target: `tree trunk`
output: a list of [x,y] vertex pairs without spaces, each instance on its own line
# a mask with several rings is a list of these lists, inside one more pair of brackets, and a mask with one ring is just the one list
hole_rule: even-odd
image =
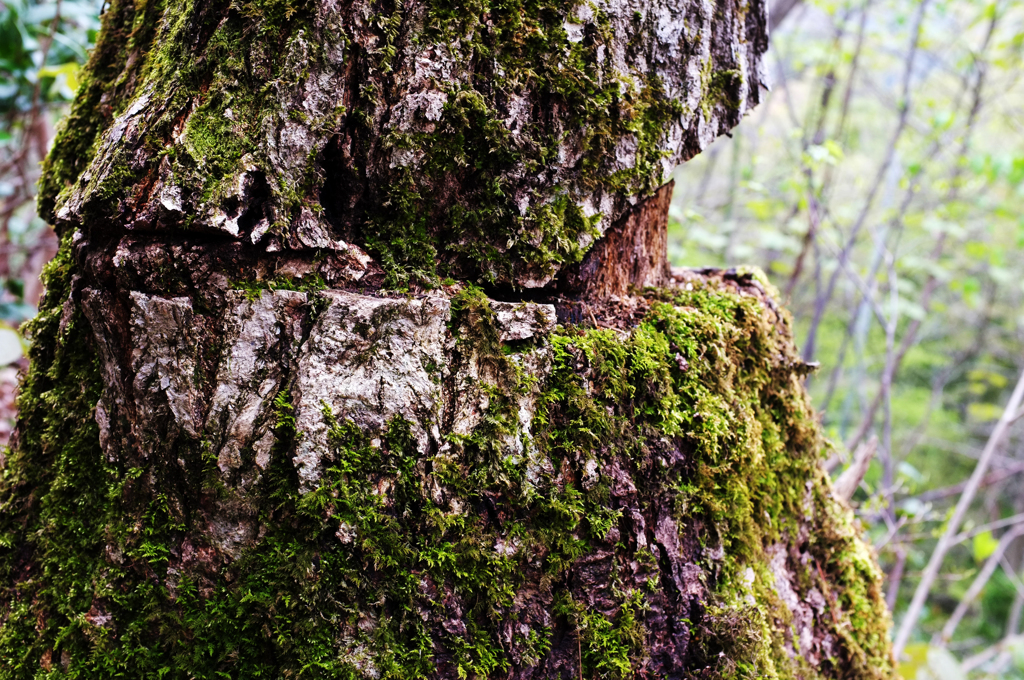
[[762,0],[595,2],[574,7],[544,0],[362,2],[112,0],[80,93],[47,162],[39,206],[63,241],[46,274],[46,296],[30,328],[33,361],[21,387],[20,420],[0,481],[0,678],[59,677],[645,678],[801,676],[888,678],[892,672],[879,572],[847,507],[836,500],[818,463],[825,448],[800,380],[808,371],[793,348],[789,322],[756,271],[670,271],[665,258],[669,170],[737,123],[759,98],[766,19]]

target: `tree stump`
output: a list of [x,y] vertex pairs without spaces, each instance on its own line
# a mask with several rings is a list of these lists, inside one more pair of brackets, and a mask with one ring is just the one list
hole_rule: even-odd
[[825,445],[807,399],[787,317],[757,271],[671,270],[665,258],[669,171],[735,124],[759,100],[767,16],[762,0],[600,0],[572,6],[544,0],[363,2],[112,0],[76,100],[47,162],[39,206],[63,244],[45,273],[46,297],[30,328],[32,361],[19,397],[20,419],[0,480],[0,677],[255,678],[534,678],[891,677],[888,623],[873,555],[819,465]]

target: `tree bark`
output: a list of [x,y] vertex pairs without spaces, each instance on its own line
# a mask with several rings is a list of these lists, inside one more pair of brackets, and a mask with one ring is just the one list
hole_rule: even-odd
[[19,398],[20,418],[0,483],[0,677],[275,677],[465,678],[785,677],[888,678],[892,671],[879,571],[846,505],[836,500],[819,463],[825,446],[800,381],[808,370],[794,350],[789,322],[757,271],[670,270],[665,257],[669,169],[733,126],[758,99],[766,20],[763,2],[506,3],[140,2],[111,2],[82,88],[47,163],[39,205],[62,238],[31,333],[32,361]]

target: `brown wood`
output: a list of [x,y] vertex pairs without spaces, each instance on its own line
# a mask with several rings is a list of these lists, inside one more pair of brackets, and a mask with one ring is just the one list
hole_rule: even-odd
[[671,181],[661,187],[651,196],[640,201],[622,216],[586,255],[581,263],[570,268],[559,283],[559,292],[567,296],[597,300],[626,295],[633,289],[665,285],[670,279],[670,268],[667,257],[667,223],[675,181]]

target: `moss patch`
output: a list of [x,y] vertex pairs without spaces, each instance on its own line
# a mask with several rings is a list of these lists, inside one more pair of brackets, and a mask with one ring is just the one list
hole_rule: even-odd
[[254,301],[259,299],[263,291],[289,290],[307,293],[314,293],[326,289],[327,285],[322,276],[317,273],[305,276],[292,278],[279,276],[270,279],[248,280],[242,280],[232,281],[232,289],[244,291],[246,299]]
[[[527,276],[542,279],[567,264],[578,263],[598,233],[596,225],[601,215],[585,217],[579,204],[597,188],[629,195],[650,193],[661,184],[664,137],[669,126],[683,114],[683,105],[668,96],[656,76],[617,73],[611,65],[609,23],[597,9],[596,30],[580,41],[571,41],[563,25],[566,18],[563,4],[535,0],[495,3],[488,1],[456,5],[438,0],[430,4],[424,33],[411,39],[441,45],[460,41],[464,51],[481,63],[491,60],[494,66],[475,72],[472,87],[437,83],[448,95],[442,118],[431,132],[390,133],[386,143],[421,161],[388,188],[383,205],[387,210],[373,219],[366,239],[372,253],[381,258],[393,286],[415,279],[431,281],[452,271],[466,278],[489,283],[514,280],[513,271],[525,266]],[[522,214],[510,189],[508,173],[520,166],[527,175],[543,173],[561,153],[579,153],[578,177]],[[505,100],[536,93],[562,118],[555,127],[532,121],[523,135],[513,135],[502,115],[489,106],[483,94],[504,93]],[[625,169],[614,169],[615,146],[624,141],[633,145],[633,162]],[[457,200],[449,200],[452,178],[460,184]],[[579,130],[578,151],[565,147]],[[446,264],[439,273],[433,266],[437,256]]]
[[[651,292],[648,317],[630,332],[567,327],[538,345],[509,352],[499,342],[488,299],[471,287],[453,298],[455,362],[476,362],[487,401],[479,423],[468,436],[447,435],[434,455],[421,456],[407,422],[394,418],[379,432],[360,431],[341,415],[325,413],[331,428],[324,475],[317,490],[302,495],[291,455],[298,437],[287,390],[276,397],[276,439],[269,466],[248,492],[225,488],[201,442],[184,442],[171,454],[186,461],[185,472],[165,461],[134,457],[111,463],[100,450],[93,412],[102,382],[82,314],[62,312],[71,287],[70,241],[46,272],[49,293],[33,326],[33,363],[21,395],[23,436],[9,456],[0,485],[0,677],[366,677],[498,677],[515,668],[547,663],[551,675],[630,679],[665,661],[651,648],[654,617],[673,587],[666,552],[674,543],[657,529],[669,517],[701,575],[691,583],[705,595],[681,622],[689,641],[677,662],[703,677],[889,678],[888,627],[877,570],[846,510],[834,502],[818,462],[822,443],[798,378],[797,359],[787,339],[758,300],[713,286]],[[815,669],[790,656],[792,615],[778,594],[768,554],[778,544],[807,555],[806,564],[792,561],[793,587],[803,594],[816,587],[829,604],[816,624],[835,637],[831,654]],[[234,560],[223,560],[205,540],[207,515],[226,503],[246,504],[260,529],[250,545]],[[536,400],[528,438],[521,429],[520,400]],[[530,356],[548,355],[551,369],[540,377],[528,368]],[[585,569],[599,569],[598,581],[579,580]]]
[[[85,70],[82,89],[48,159],[40,192],[41,213],[60,228],[109,228],[143,216],[177,229],[219,229],[227,219],[241,219],[242,231],[266,218],[271,236],[287,243],[304,210],[325,219],[338,237],[359,242],[383,265],[391,289],[453,277],[476,282],[536,286],[581,258],[611,216],[594,210],[623,209],[626,197],[648,195],[662,183],[665,157],[680,153],[675,126],[694,117],[682,103],[679,82],[666,84],[651,68],[621,65],[645,62],[644,44],[625,45],[626,63],[612,53],[624,51],[608,17],[593,5],[580,6],[590,17],[575,25],[564,4],[552,0],[476,1],[469,4],[432,0],[414,11],[387,1],[371,5],[366,22],[287,0],[203,3],[192,0],[111,4],[95,52]],[[428,121],[394,79],[409,77],[411,55],[430,52],[459,73],[415,86],[443,102]],[[701,76],[703,117],[739,109],[740,71],[709,72]],[[628,26],[638,42],[656,41],[653,14]],[[60,221],[56,215],[73,194],[82,202]]]
[[[707,618],[698,627],[705,628],[705,654],[724,677],[790,676],[801,664],[784,650],[794,642],[785,633],[792,615],[778,597],[766,549],[775,544],[789,545],[805,534],[810,565],[798,569],[805,589],[818,588],[827,594],[829,611],[822,627],[835,630],[844,643],[819,669],[801,669],[835,677],[890,677],[892,667],[888,645],[889,618],[879,590],[880,572],[859,538],[849,511],[835,504],[818,460],[824,446],[799,380],[798,357],[755,299],[700,286],[694,291],[660,291],[645,320],[625,340],[616,331],[588,330],[552,338],[557,360],[547,398],[550,409],[539,412],[549,449],[576,458],[626,451],[636,466],[634,480],[649,480],[651,496],[671,493],[681,527],[696,521],[705,529],[700,538],[708,550],[722,550],[723,563],[704,562],[713,599],[707,605]],[[689,469],[680,475],[654,457],[654,442],[670,438],[693,452]],[[590,367],[582,377],[577,367]]]

